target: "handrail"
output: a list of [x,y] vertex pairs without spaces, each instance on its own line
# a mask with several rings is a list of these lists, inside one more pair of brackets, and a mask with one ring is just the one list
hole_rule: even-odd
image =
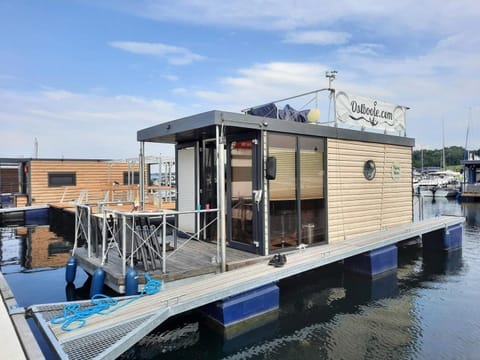
[[[167,273],[167,266],[166,262],[167,258],[173,256],[191,240],[196,238],[200,239],[200,235],[210,226],[218,221],[218,215],[208,223],[201,227],[193,234],[179,247],[175,246],[174,251],[167,256],[167,227],[170,227],[174,232],[182,230],[176,226],[168,223],[167,217],[188,214],[218,213],[218,209],[207,209],[180,211],[172,210],[164,210],[156,212],[134,211],[124,211],[116,209],[109,209],[103,208],[102,214],[103,218],[102,235],[102,255],[101,264],[104,265],[107,260],[108,254],[111,249],[116,249],[122,259],[122,275],[125,276],[126,272],[126,267],[129,262],[133,268],[134,262],[134,256],[144,256],[144,267],[148,269],[147,256],[142,255],[148,252],[162,262],[161,263],[162,273]],[[158,226],[152,225],[147,229],[147,233],[142,233],[142,229],[138,229],[136,225],[138,218],[157,219],[163,219]],[[116,232],[111,228],[107,221],[110,217],[122,222]],[[162,248],[160,253],[158,248],[154,246],[157,236],[161,237]],[[130,254],[127,257],[127,241],[131,242]],[[155,267],[155,258],[152,258],[152,266]],[[219,260],[219,253],[215,259]],[[109,239],[109,231],[111,235]]]
[[74,245],[72,251],[72,256],[73,256],[78,245],[78,239],[83,236],[86,239],[88,247],[88,257],[91,257],[91,225],[92,209],[92,205],[84,204],[76,204],[75,213],[75,236]]
[[[218,208],[180,211],[174,210],[163,210],[155,212],[139,211],[126,211],[117,209],[105,208],[106,205],[118,204],[118,202],[101,202],[94,203],[76,204],[75,213],[75,238],[72,253],[73,256],[78,246],[78,239],[85,238],[87,245],[87,257],[92,257],[93,242],[92,235],[92,221],[95,216],[100,221],[101,229],[101,261],[102,267],[107,261],[109,252],[113,249],[117,251],[122,260],[122,275],[125,276],[127,264],[134,265],[134,256],[143,256],[144,267],[148,268],[147,259],[150,254],[153,268],[155,268],[155,261],[160,260],[163,274],[167,272],[166,259],[173,256],[189,242],[193,239],[201,240],[201,235],[208,228],[218,221]],[[208,213],[217,213],[214,218],[200,226],[200,221],[197,231],[189,236],[181,245],[177,247],[176,236],[177,231],[182,231],[177,225],[168,223],[167,218],[188,214],[205,214]],[[159,225],[148,225],[148,228],[136,228],[138,218],[153,219],[162,219]],[[167,228],[172,229],[175,245],[173,251],[167,256]],[[131,242],[130,252],[127,257],[127,241]],[[219,262],[221,256],[217,247],[216,261]],[[159,248],[160,241],[162,247],[161,252]],[[97,206],[97,212],[92,211]]]

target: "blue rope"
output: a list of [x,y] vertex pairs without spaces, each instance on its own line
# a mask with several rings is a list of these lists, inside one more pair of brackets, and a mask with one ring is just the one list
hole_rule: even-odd
[[147,272],[144,274],[146,282],[140,294],[118,305],[118,299],[102,294],[94,294],[91,300],[92,306],[81,309],[80,304],[76,303],[67,304],[64,308],[62,313],[53,317],[50,321],[53,324],[62,324],[61,329],[64,331],[72,331],[84,327],[88,318],[95,314],[104,315],[108,315],[146,295],[152,295],[158,293],[162,285],[161,281],[152,279]]

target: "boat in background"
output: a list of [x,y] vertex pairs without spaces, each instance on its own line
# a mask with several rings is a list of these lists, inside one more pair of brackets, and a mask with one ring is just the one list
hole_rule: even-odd
[[424,196],[425,197],[456,197],[460,188],[460,183],[458,180],[459,175],[461,174],[450,170],[446,170],[444,171],[438,171],[430,173],[425,176],[418,181],[415,185],[415,194]]

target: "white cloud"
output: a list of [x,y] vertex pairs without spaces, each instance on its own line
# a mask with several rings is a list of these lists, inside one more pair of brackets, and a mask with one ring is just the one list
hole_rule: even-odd
[[[459,53],[457,42],[447,39],[439,41],[437,46],[431,51],[425,54],[401,58],[371,56],[370,51],[341,52],[335,62],[339,71],[334,87],[362,95],[373,97],[411,107],[407,114],[407,135],[417,138],[417,143],[440,148],[442,140],[441,119],[445,118],[446,138],[447,145],[464,145],[468,107],[473,107],[480,114],[480,105],[476,96],[480,91],[480,84],[477,80],[480,72],[480,56],[479,52]],[[268,62],[239,69],[236,75],[219,79],[214,91],[206,88],[198,91],[194,94],[206,104],[214,104],[215,108],[235,111],[287,97],[326,87],[325,71],[330,70],[327,64],[316,62]],[[319,102],[323,121],[327,121],[329,109],[326,93],[321,93]],[[288,101],[293,106],[299,110],[311,97],[298,102]],[[478,136],[474,141],[471,135],[471,147],[479,148]],[[376,50],[377,46],[364,47]],[[480,132],[479,123],[476,132]]]
[[373,0],[338,0],[334,3],[320,3],[316,0],[285,0],[281,1],[271,0],[256,0],[252,1],[236,0],[227,1],[213,0],[126,0],[111,2],[111,6],[141,16],[160,21],[180,21],[190,24],[203,24],[233,28],[250,28],[277,31],[282,30],[311,29],[315,27],[327,28],[332,24],[339,22],[346,24],[362,23],[371,31],[382,33],[395,33],[400,35],[413,31],[432,31],[443,35],[461,26],[468,26],[473,29],[476,27],[476,20],[480,15],[480,8],[475,0],[462,0],[447,2],[439,2],[435,0],[425,0],[421,2],[414,0],[395,1],[389,0],[380,2]]
[[303,44],[326,45],[341,45],[347,43],[350,37],[350,34],[345,32],[321,31],[298,31],[287,33],[285,37],[284,42],[288,43]]
[[384,50],[384,46],[379,44],[360,43],[355,45],[347,46],[339,49],[338,53],[344,56],[351,56],[360,55],[364,56],[366,55],[371,56],[375,56],[379,55],[379,51]]
[[[325,76],[326,67],[322,64],[318,63],[298,62],[273,62],[267,63],[257,64],[249,68],[242,68],[237,71],[237,76],[227,77],[219,79],[218,91],[204,90],[195,91],[196,96],[208,103],[215,104],[215,108],[219,108],[232,111],[236,111],[253,106],[298,94],[326,87],[327,83]],[[294,106],[302,106],[295,103]],[[301,101],[305,102],[305,98]]]
[[122,41],[114,41],[109,43],[110,46],[132,53],[144,55],[149,55],[166,58],[169,63],[173,65],[184,65],[205,59],[205,57],[192,52],[188,49],[181,47],[169,45],[161,43],[140,42]]
[[91,94],[75,93],[63,90],[47,90],[49,91],[24,93],[9,91],[0,91],[0,123],[9,125],[7,129],[2,130],[2,142],[0,150],[0,156],[31,156],[34,138],[38,139],[40,146],[40,157],[63,157],[120,158],[133,157],[138,154],[138,145],[136,141],[136,131],[175,118],[183,112],[175,104],[159,99],[147,99],[128,95],[110,96],[102,96]]
[[172,93],[179,95],[180,94],[185,94],[187,93],[187,89],[181,87],[179,88],[174,88],[172,91]]

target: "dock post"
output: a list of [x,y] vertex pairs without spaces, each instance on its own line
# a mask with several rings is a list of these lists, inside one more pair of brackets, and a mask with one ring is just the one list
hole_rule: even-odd
[[462,225],[460,224],[449,226],[445,226],[445,228],[423,234],[422,238],[422,242],[424,250],[443,251],[449,251],[459,249],[462,247]]
[[262,325],[266,322],[271,321],[273,316],[279,308],[279,288],[276,283],[271,283],[252,290],[232,296],[222,300],[206,305],[201,308],[201,312],[207,316],[214,328],[223,332],[225,336],[230,338]]
[[396,244],[390,245],[364,253],[344,260],[344,265],[346,269],[362,275],[369,276],[373,278],[387,273],[396,270],[398,266],[398,260],[397,258],[398,252]]

